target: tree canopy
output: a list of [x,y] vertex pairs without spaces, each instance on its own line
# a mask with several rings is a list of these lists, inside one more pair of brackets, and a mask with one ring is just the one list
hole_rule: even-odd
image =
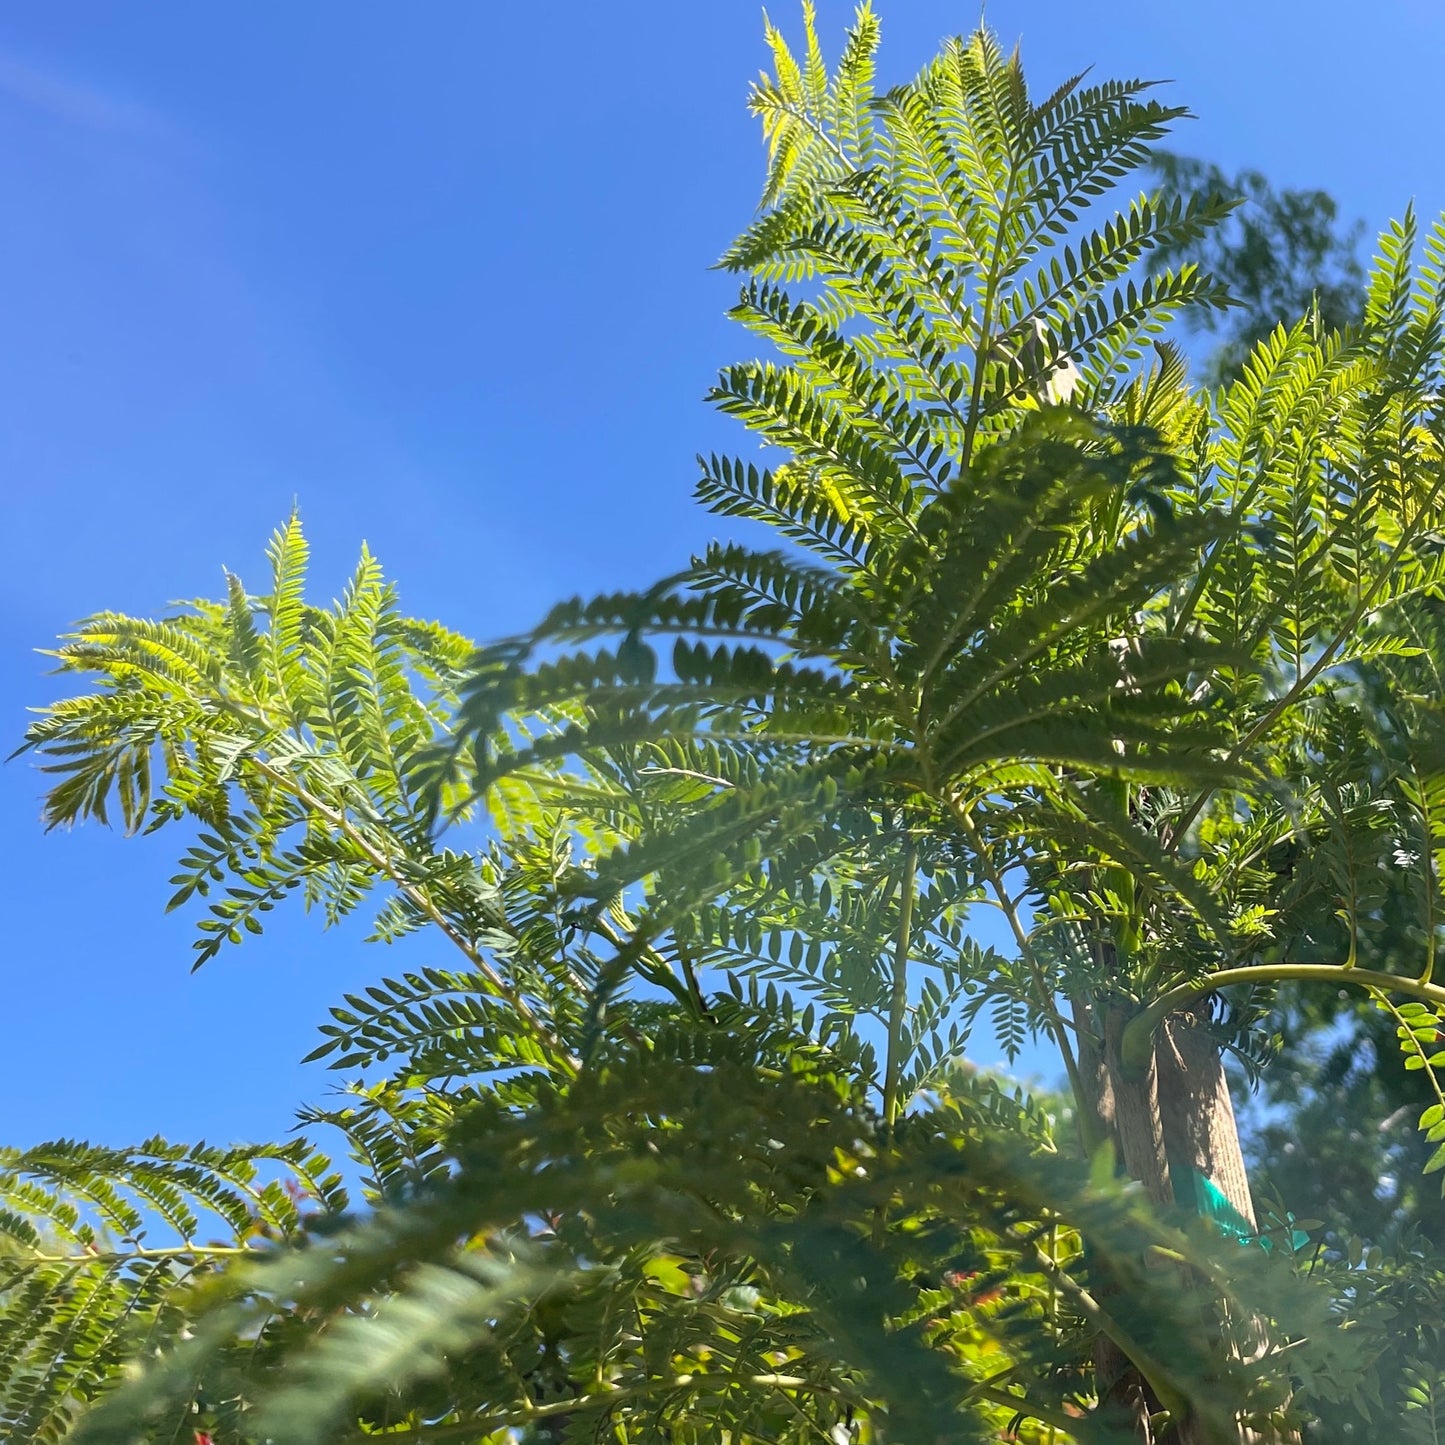
[[[1229,290],[1194,259],[1235,202],[1208,189],[1110,199],[1182,113],[1142,82],[1067,82],[1039,101],[988,31],[949,41],[908,86],[874,92],[878,19],[863,7],[830,71],[807,9],[800,52],[769,27],[774,70],[752,92],[770,152],[762,209],[722,260],[742,284],[734,314],[763,354],[723,370],[712,396],[763,451],[701,460],[698,499],[761,539],[715,546],[651,587],[559,604],[531,633],[484,646],[406,614],[369,553],[331,607],[308,601],[300,522],[277,531],[270,582],[154,620],[99,614],[55,651],[82,690],[46,710],[26,739],[48,774],[47,821],[188,829],[171,905],[199,910],[198,962],[241,942],[293,897],[333,922],[367,904],[378,942],[423,932],[448,956],[341,1002],[314,1055],[353,1077],[346,1106],[304,1115],[306,1129],[339,1131],[360,1185],[308,1146],[103,1150],[68,1142],[0,1154],[0,1418],[13,1441],[613,1441],[1288,1440],[1343,1425],[1400,1439],[1438,1439],[1443,1277],[1436,1259],[1317,1247],[1312,1224],[1253,1196],[1222,1062],[1265,1068],[1279,988],[1358,991],[1432,1092],[1417,1123],[1445,1167],[1445,986],[1436,977],[1445,792],[1434,603],[1442,587],[1444,223],[1423,236],[1409,212],[1382,235],[1358,315],[1283,317],[1219,388],[1195,388],[1167,328],[1182,312],[1228,308]],[[967,1038],[980,1016],[1012,1047],[1032,1032],[1056,1047],[1071,1093],[1066,1118],[970,1069]]]

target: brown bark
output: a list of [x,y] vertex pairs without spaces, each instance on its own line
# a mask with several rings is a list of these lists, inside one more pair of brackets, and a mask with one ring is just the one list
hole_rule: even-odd
[[1249,1233],[1256,1233],[1258,1228],[1234,1112],[1218,1045],[1197,1016],[1181,1015],[1165,1023],[1155,1046],[1161,1113],[1171,1173],[1181,1203],[1192,1203],[1199,1213],[1211,1213],[1206,1199],[1184,1197],[1182,1180],[1204,1179],[1220,1191]]
[[[1113,1139],[1122,1170],[1140,1183],[1156,1206],[1177,1202],[1219,1218],[1218,1200],[1198,1183],[1209,1181],[1238,1217],[1238,1227],[1253,1234],[1258,1228],[1239,1134],[1218,1044],[1198,1016],[1180,1015],[1162,1027],[1143,1076],[1127,1078],[1118,1053],[1127,1016],[1123,1008],[1112,1004],[1096,1010],[1083,1000],[1074,1000],[1073,1014],[1080,1042],[1080,1070],[1091,1097],[1080,1105],[1090,1107],[1102,1134]],[[1101,1408],[1125,1411],[1143,1445],[1154,1445],[1155,1435],[1148,1416],[1160,1407],[1140,1376],[1113,1342],[1101,1337],[1096,1346],[1095,1362]],[[1159,1445],[1225,1445],[1200,1422],[1183,1421],[1159,1439]],[[1251,1325],[1238,1345],[1247,1350],[1268,1347],[1263,1331]],[[1241,1426],[1228,1445],[1264,1445],[1265,1438]],[[1275,1445],[1288,1445],[1298,1437],[1285,1437]],[[1216,1318],[1208,1323],[1217,1330],[1222,1322]]]
[[1114,1103],[1114,1132],[1123,1168],[1131,1178],[1141,1183],[1148,1198],[1157,1206],[1166,1206],[1175,1202],[1168,1161],[1160,1099],[1157,1058],[1152,1055],[1144,1074],[1132,1079],[1125,1074],[1120,1057],[1122,1034],[1130,1015],[1121,1005],[1110,1005],[1104,1013],[1103,1030],[1104,1059]]
[[[1194,1199],[1180,1198],[1201,1213],[1216,1219],[1222,1228],[1258,1234],[1258,1226],[1236,1120],[1219,1046],[1199,1013],[1184,1013],[1166,1021],[1156,1040],[1154,1054],[1159,1076],[1161,1112],[1171,1172],[1181,1197],[1187,1180],[1194,1190]],[[1269,1347],[1268,1331],[1260,1320],[1220,1321],[1231,1333],[1231,1347],[1243,1358],[1255,1357]],[[1297,1445],[1297,1434],[1264,1436],[1242,1426],[1237,1437],[1241,1445]],[[1188,1423],[1180,1432],[1180,1445],[1207,1445]],[[1204,1187],[1204,1180],[1222,1197],[1233,1217],[1220,1217],[1219,1198]]]
[[[1145,1086],[1115,1087],[1123,1082],[1120,1068],[1111,1066],[1107,1024],[1084,999],[1072,1000],[1072,1011],[1077,1030],[1080,1071],[1088,1097],[1077,1102],[1092,1112],[1099,1134],[1113,1140],[1123,1168],[1131,1155],[1140,1165],[1155,1156],[1148,1170],[1154,1178],[1155,1191],[1168,1188],[1161,1133],[1156,1151],[1150,1117],[1158,1111],[1149,1107]],[[1161,1406],[1121,1348],[1105,1334],[1099,1334],[1094,1345],[1096,1388],[1101,1412],[1127,1421],[1143,1445],[1155,1445],[1151,1417]],[[1098,1288],[1100,1302],[1107,1307],[1110,1290],[1106,1283]],[[1131,1141],[1127,1154],[1121,1141],[1120,1112],[1126,1117],[1122,1133]],[[1117,1055],[1118,1033],[1122,1025],[1116,1022],[1113,1052]]]

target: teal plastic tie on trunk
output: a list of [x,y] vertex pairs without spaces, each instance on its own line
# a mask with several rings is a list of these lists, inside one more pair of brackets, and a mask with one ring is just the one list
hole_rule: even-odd
[[[1274,1242],[1269,1236],[1256,1231],[1215,1184],[1193,1169],[1182,1170],[1187,1176],[1196,1211],[1211,1222],[1225,1235],[1236,1239],[1242,1245],[1258,1245],[1267,1251],[1274,1249]],[[1309,1233],[1299,1230],[1290,1230],[1290,1249],[1296,1253],[1309,1243]]]

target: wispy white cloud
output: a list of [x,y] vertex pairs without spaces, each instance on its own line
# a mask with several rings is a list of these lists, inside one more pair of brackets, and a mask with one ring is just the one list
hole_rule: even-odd
[[153,110],[103,87],[77,80],[0,48],[0,97],[8,97],[65,124],[92,130],[113,133],[134,133],[155,132],[161,128],[161,118]]

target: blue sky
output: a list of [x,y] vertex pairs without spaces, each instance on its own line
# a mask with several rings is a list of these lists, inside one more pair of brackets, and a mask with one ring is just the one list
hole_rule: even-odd
[[[256,578],[265,537],[297,499],[315,548],[315,590],[330,597],[365,537],[401,584],[406,605],[482,638],[528,624],[558,595],[634,584],[670,569],[716,530],[690,500],[694,453],[739,440],[699,400],[716,369],[749,346],[722,316],[734,285],[706,268],[750,215],[761,181],[761,149],[743,97],[763,58],[759,9],[749,2],[499,5],[453,0],[408,7],[337,0],[228,6],[17,1],[0,21],[0,752],[55,688],[33,650],[92,609],[156,610],[171,598],[215,593],[223,565]],[[399,962],[295,916],[190,977],[191,918],[161,914],[179,836],[127,841],[94,828],[43,837],[37,821],[40,780],[23,760],[0,770],[0,886],[5,890],[3,1140],[23,1144],[66,1133],[119,1143],[153,1132],[225,1140],[276,1134],[329,1080],[298,1065],[328,1004]],[[990,0],[987,19],[1010,44],[1018,35],[1037,92],[1090,64],[1099,75],[1167,77],[1198,115],[1175,146],[1294,185],[1325,185],[1373,230],[1414,196],[1428,216],[1445,203],[1437,118],[1445,9],[1423,0],[1262,4],[1065,6],[1050,0]],[[885,81],[903,80],[945,34],[973,27],[978,5],[882,0]],[[852,7],[819,0],[822,34],[836,39]]]

